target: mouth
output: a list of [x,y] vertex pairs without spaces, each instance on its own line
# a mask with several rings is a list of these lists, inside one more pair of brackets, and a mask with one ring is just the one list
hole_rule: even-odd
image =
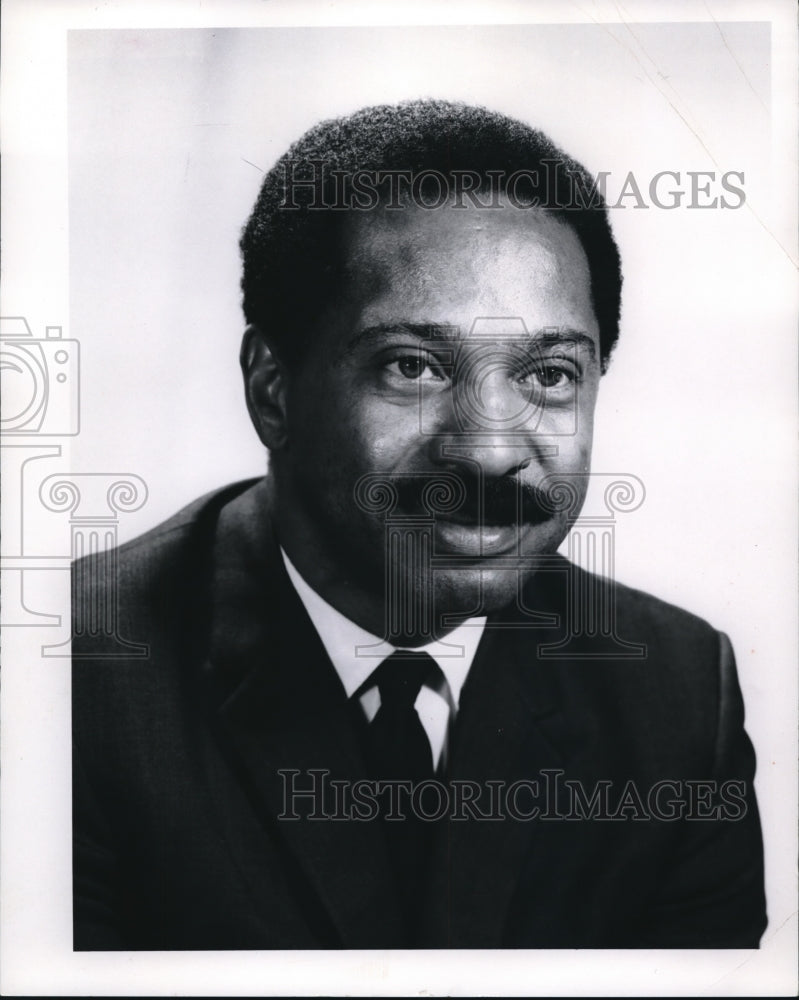
[[519,554],[521,546],[530,533],[550,522],[554,515],[554,509],[548,502],[548,498],[536,487],[523,488],[517,480],[507,478],[485,482],[466,480],[463,484],[463,494],[458,505],[448,509],[441,503],[433,515],[430,507],[430,498],[424,495],[425,481],[420,477],[409,477],[405,480],[399,480],[394,484],[398,495],[398,509],[410,516],[432,516],[436,553],[480,558]]
[[443,554],[454,554],[476,556],[492,556],[515,553],[529,525],[516,523],[490,525],[469,517],[457,514],[436,517],[434,533],[436,544],[436,551]]

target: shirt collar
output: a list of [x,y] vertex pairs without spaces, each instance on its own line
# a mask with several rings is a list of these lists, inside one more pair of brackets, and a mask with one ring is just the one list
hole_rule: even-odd
[[[289,577],[309,616],[344,687],[348,697],[352,696],[381,662],[398,648],[363,629],[340,613],[316,593],[301,576],[281,547],[280,551]],[[448,682],[454,705],[458,705],[461,690],[472,663],[486,623],[486,617],[469,618],[441,640],[434,641],[421,647],[414,647],[415,651],[428,653],[437,663]]]

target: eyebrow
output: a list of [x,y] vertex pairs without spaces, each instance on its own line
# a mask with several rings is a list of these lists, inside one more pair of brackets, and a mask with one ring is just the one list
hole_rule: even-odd
[[[351,355],[365,342],[379,339],[388,335],[407,334],[422,341],[444,341],[459,342],[460,327],[452,324],[396,322],[378,324],[365,328],[354,335],[343,350],[341,359]],[[584,348],[589,354],[592,360],[596,360],[596,346],[594,340],[584,331],[570,328],[556,327],[545,327],[528,333],[523,339],[527,347],[570,345]],[[490,335],[486,337],[476,336],[474,340],[493,339]],[[510,338],[495,338],[500,339],[520,340],[512,334]]]

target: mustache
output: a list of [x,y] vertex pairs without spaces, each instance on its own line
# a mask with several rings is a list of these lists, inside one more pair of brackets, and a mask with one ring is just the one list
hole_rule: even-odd
[[435,477],[426,480],[422,477],[399,477],[393,481],[399,507],[409,513],[433,513],[450,519],[489,526],[536,525],[550,520],[563,506],[555,493],[534,484],[525,483],[513,476],[480,479],[459,473],[457,477],[459,488],[453,503],[440,507],[430,501],[434,495],[430,488],[435,482]]

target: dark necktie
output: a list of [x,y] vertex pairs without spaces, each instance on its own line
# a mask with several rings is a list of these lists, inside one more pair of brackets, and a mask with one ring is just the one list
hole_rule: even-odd
[[434,685],[441,671],[429,654],[403,651],[397,651],[381,663],[367,681],[367,688],[375,685],[379,688],[381,702],[379,710],[369,726],[369,764],[374,778],[388,780],[409,780],[415,783],[434,777],[432,753],[429,740],[414,705],[421,688],[426,681]]
[[[414,785],[433,778],[435,774],[430,743],[414,705],[423,684],[438,685],[444,676],[430,654],[398,651],[382,662],[369,678],[363,688],[378,686],[382,703],[368,730],[367,759],[372,779],[386,781],[407,781]],[[392,798],[385,792],[379,797],[381,814],[408,931],[411,936],[417,923],[416,915],[426,873],[432,823],[413,814],[413,795],[400,791],[392,809]],[[401,812],[401,818],[388,818],[392,812]]]

